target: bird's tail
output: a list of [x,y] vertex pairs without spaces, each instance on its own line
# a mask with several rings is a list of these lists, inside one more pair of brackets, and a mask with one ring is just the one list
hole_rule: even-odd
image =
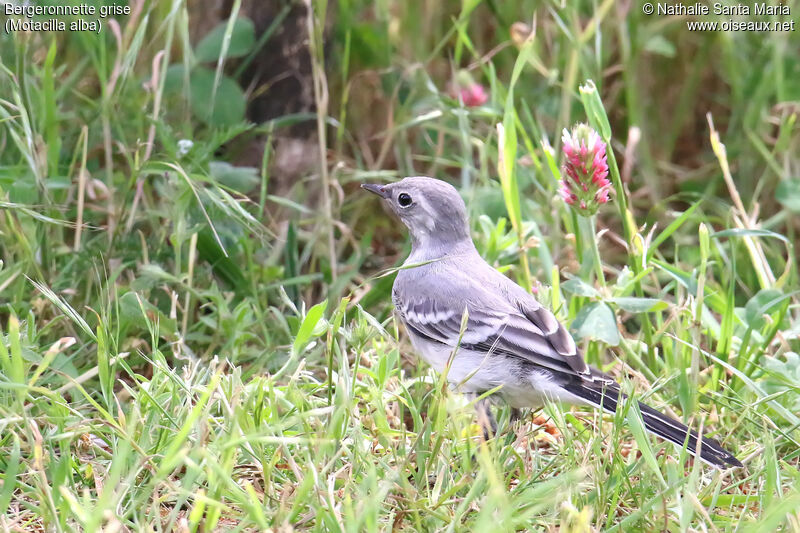
[[[666,440],[682,447],[685,443],[689,452],[693,455],[697,456],[698,433],[680,422],[662,413],[643,403],[638,402],[639,407],[646,429],[656,435]],[[567,391],[593,406],[600,407],[611,413],[615,413],[618,405],[621,394],[615,385],[606,385],[577,380],[564,386]],[[700,448],[700,459],[716,467],[723,468],[727,465],[739,467],[744,465],[732,454],[723,448],[716,440],[703,436]]]

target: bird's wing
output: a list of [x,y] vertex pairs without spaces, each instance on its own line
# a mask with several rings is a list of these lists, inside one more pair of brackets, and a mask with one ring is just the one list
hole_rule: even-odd
[[[523,359],[541,367],[578,376],[593,382],[599,376],[592,372],[579,353],[570,334],[549,311],[530,298],[536,307],[529,302],[516,304],[499,297],[486,288],[478,289],[470,287],[470,300],[458,298],[433,297],[429,294],[418,294],[410,298],[403,298],[395,294],[395,303],[403,321],[413,333],[426,339],[454,347],[458,345],[464,349],[502,354]],[[459,343],[465,309],[467,313],[467,322]]]

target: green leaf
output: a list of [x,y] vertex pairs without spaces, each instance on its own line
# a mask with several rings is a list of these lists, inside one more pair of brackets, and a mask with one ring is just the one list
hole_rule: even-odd
[[296,354],[300,353],[316,332],[316,328],[322,317],[327,305],[327,300],[325,300],[315,305],[308,311],[301,324],[293,344],[292,351]]
[[378,30],[373,24],[367,23],[358,23],[354,22],[348,27],[351,32],[352,43],[351,47],[352,59],[354,63],[364,67],[376,69],[387,67],[391,64],[391,54],[392,46],[389,41],[387,32]]
[[209,173],[217,182],[227,187],[243,194],[248,194],[261,182],[258,169],[251,167],[243,167],[235,166],[223,161],[212,161],[209,165]]
[[[241,17],[234,22],[226,55],[229,58],[244,56],[251,51],[255,43],[255,31],[253,22],[249,18]],[[195,49],[195,57],[199,63],[216,62],[221,54],[227,27],[229,21],[223,21],[203,37]]]
[[761,229],[754,229],[732,228],[711,234],[711,238],[736,237],[772,237],[788,243],[788,239],[783,235],[772,231]]
[[587,79],[585,85],[579,87],[580,97],[591,126],[595,128],[606,142],[609,143],[611,138],[611,126],[597,88],[592,79]]
[[598,340],[612,346],[617,346],[620,341],[620,337],[613,310],[607,304],[600,302],[595,302],[586,306],[581,309],[573,322],[572,326],[578,338],[583,339]]
[[786,209],[795,213],[800,213],[800,178],[794,178],[792,179],[782,180],[778,185],[775,192],[776,198]]
[[522,224],[520,203],[515,168],[517,152],[516,110],[514,102],[514,88],[528,59],[532,52],[533,46],[532,42],[527,42],[522,48],[514,65],[504,108],[502,129],[498,129],[499,135],[498,172],[500,179],[501,187],[511,223],[515,230],[520,233]]
[[[244,120],[246,101],[245,95],[237,83],[227,76],[222,76],[215,91],[215,72],[205,67],[197,67],[191,70],[189,78],[189,102],[192,113],[201,120],[212,126],[231,126],[239,123]],[[176,64],[168,68],[165,81],[165,91],[177,92],[182,87],[185,76],[185,70],[183,65]]]
[[597,290],[592,286],[578,278],[573,278],[562,283],[561,285],[564,290],[576,296],[588,297],[592,297],[596,298],[600,296]]
[[136,292],[130,291],[122,295],[119,299],[120,317],[123,324],[132,325],[137,328],[144,331],[150,331],[151,327],[157,327],[160,337],[169,339],[173,338],[178,327],[176,321],[168,317],[155,306],[149,302],[142,296]]
[[5,515],[18,482],[17,477],[22,465],[20,440],[17,434],[13,430],[10,434],[13,438],[13,445],[9,454],[8,447],[4,451],[4,471],[2,475],[2,484],[0,484],[0,513]]
[[748,301],[745,307],[745,320],[748,325],[755,330],[760,330],[765,324],[764,314],[769,314],[777,309],[782,302],[786,299],[780,290],[773,289],[762,289]]
[[768,372],[767,378],[763,380],[763,384],[765,392],[770,395],[778,395],[778,400],[784,405],[791,410],[796,411],[800,410],[800,394],[794,395],[786,393],[794,389],[800,392],[800,355],[794,352],[786,352],[783,356],[785,360],[774,357],[765,357],[763,365]]
[[676,56],[676,50],[674,44],[661,35],[660,34],[656,34],[645,42],[644,49],[649,52],[671,58]]
[[199,258],[209,263],[213,269],[214,273],[222,278],[238,292],[243,294],[248,288],[247,281],[238,263],[228,255],[225,252],[214,237],[213,233],[210,228],[207,226],[198,232],[197,249]]
[[665,241],[676,231],[682,226],[700,205],[700,201],[693,204],[690,208],[686,210],[678,217],[674,220],[656,237],[652,241],[647,250],[647,260],[648,262],[661,244]]
[[645,427],[638,402],[632,401],[626,417],[630,428],[638,445],[640,451],[645,462],[651,470],[658,478],[662,487],[667,486],[660,469],[651,445],[646,433]]
[[622,309],[629,312],[634,313],[654,312],[663,310],[668,307],[668,303],[662,300],[654,298],[626,297],[616,297],[609,300]]
[[213,71],[199,67],[193,71],[191,77],[191,104],[193,113],[204,122],[214,126],[232,126],[244,120],[246,101],[245,95],[237,83],[227,76],[222,76],[219,80],[219,85],[214,93],[215,75]]

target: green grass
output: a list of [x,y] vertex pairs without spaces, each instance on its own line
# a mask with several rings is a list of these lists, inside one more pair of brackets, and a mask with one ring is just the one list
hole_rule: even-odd
[[[298,19],[312,34],[308,87],[318,113],[292,112],[257,123],[243,121],[244,104],[269,91],[277,71],[249,85],[240,81],[277,39],[276,25],[257,34],[245,19],[248,2],[231,3],[239,18],[205,37],[196,33],[199,14],[182,1],[154,0],[121,21],[118,37],[108,20],[101,33],[2,34],[0,54],[0,527],[10,531],[435,530],[791,531],[800,529],[800,286],[798,280],[800,41],[796,33],[689,33],[682,18],[646,17],[634,3],[482,2],[313,2],[315,15]],[[511,425],[507,408],[498,409],[502,434],[482,445],[472,406],[418,360],[391,311],[390,282],[408,250],[405,232],[356,184],[422,174],[448,179],[461,188],[469,208],[476,245],[487,260],[536,294],[572,327],[589,362],[616,376],[637,397],[703,429],[737,454],[746,468],[721,473],[694,462],[685,452],[643,434],[633,410],[608,416],[582,408],[550,406]],[[587,120],[608,140],[616,198],[591,222],[572,213],[558,197],[561,128]],[[295,181],[280,172],[281,139],[298,129],[317,132],[302,157],[312,162]],[[466,108],[447,89],[461,68],[486,87],[491,99],[482,107]],[[510,25],[534,20],[536,32],[528,42],[511,42]],[[276,9],[278,26],[293,15]]]

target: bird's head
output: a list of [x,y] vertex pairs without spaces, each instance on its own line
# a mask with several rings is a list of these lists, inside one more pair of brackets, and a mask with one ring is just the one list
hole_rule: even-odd
[[465,203],[456,189],[445,181],[426,177],[407,177],[398,182],[384,185],[374,184],[362,184],[361,187],[383,198],[389,208],[409,230],[414,247],[425,246],[436,247],[447,253],[448,248],[466,241],[471,244]]

